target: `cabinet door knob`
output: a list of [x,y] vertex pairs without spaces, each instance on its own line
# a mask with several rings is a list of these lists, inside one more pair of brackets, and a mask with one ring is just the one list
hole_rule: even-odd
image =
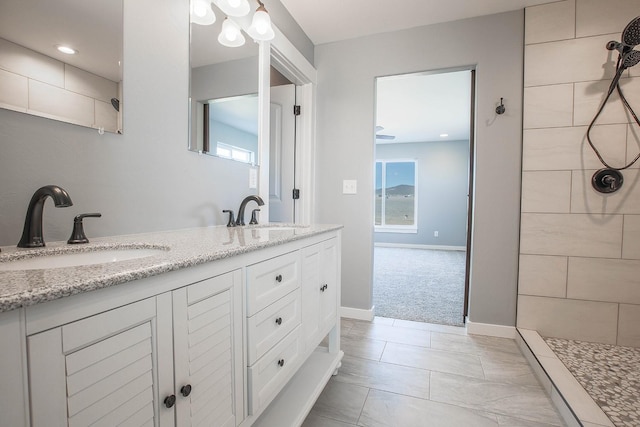
[[280,359],[280,361],[279,359],[277,363],[281,368],[284,364],[284,359]]
[[164,405],[168,408],[172,408],[174,405],[176,401],[176,396],[174,395],[169,395],[171,396],[167,396],[164,400]]
[[192,390],[192,386],[190,384],[186,384],[188,385],[183,386],[180,391],[181,393],[184,397],[188,397],[191,393]]
[[283,318],[279,317],[275,319],[275,323],[278,325],[281,325],[282,323],[282,319]]
[[281,283],[283,278],[282,276],[281,274],[280,274],[276,276],[275,280],[280,283],[280,281]]

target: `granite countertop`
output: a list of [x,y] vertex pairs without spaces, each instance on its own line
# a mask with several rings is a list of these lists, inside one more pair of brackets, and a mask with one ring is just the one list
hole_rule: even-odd
[[[269,224],[255,226],[233,227],[219,226],[90,239],[89,244],[69,245],[64,242],[47,243],[45,248],[26,249],[9,246],[0,248],[0,312],[7,311],[84,292],[107,287],[237,255],[339,229],[341,225],[313,225],[307,226],[280,224]],[[87,252],[108,249],[141,249],[159,249],[158,253],[146,257],[115,262],[58,268],[6,271],[1,271],[2,264],[16,260],[47,255],[65,254],[71,252]]]

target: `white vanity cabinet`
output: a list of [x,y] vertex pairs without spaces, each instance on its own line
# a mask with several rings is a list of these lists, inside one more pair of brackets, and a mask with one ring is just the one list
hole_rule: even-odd
[[236,426],[243,419],[243,380],[241,271],[237,270],[184,287],[31,335],[27,338],[28,350],[32,426],[143,425],[168,426],[204,425],[226,427]]
[[337,316],[338,300],[338,252],[337,239],[334,238],[305,248],[301,251],[302,259],[302,272],[303,276],[302,285],[303,336],[305,337],[305,348],[310,349],[315,348],[335,324]]
[[[334,228],[304,236],[293,234],[283,239],[280,231],[272,232],[274,242],[256,249],[121,283],[0,312],[0,425],[34,427],[135,425],[161,427],[200,425],[214,427],[299,427],[344,356],[339,347],[340,231]],[[102,266],[85,269],[56,271],[77,281],[73,274],[103,274]],[[246,231],[245,238],[264,239],[261,231]],[[36,280],[47,279],[45,273],[33,274]],[[125,274],[118,266],[113,274]],[[327,335],[328,345],[319,346]]]

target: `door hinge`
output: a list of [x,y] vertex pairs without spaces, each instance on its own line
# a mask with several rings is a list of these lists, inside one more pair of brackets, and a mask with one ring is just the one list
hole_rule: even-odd
[[293,110],[293,112],[295,116],[299,116],[301,113],[301,109],[300,105],[294,105]]
[[292,196],[293,199],[296,200],[300,198],[300,190],[298,189],[293,189]]

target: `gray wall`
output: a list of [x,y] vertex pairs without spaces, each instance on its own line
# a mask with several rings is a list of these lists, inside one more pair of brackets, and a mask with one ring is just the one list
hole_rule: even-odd
[[[317,162],[318,178],[317,217],[320,222],[344,223],[343,255],[342,284],[342,306],[370,310],[372,303],[371,289],[373,232],[374,98],[375,77],[405,73],[475,65],[477,70],[477,107],[475,195],[469,318],[473,322],[506,325],[515,325],[520,191],[520,173],[522,129],[523,45],[523,11],[507,13],[315,46],[315,64],[318,71],[318,151]],[[342,195],[342,179],[357,179],[358,195]],[[502,96],[505,100],[507,113],[497,118],[494,109]]]
[[[469,156],[469,141],[435,142],[391,144],[376,144],[376,160],[403,159],[415,159],[417,164],[418,233],[398,233],[376,232],[374,238],[375,243],[447,246],[466,247],[467,207]],[[437,229],[439,236],[433,237]]]

